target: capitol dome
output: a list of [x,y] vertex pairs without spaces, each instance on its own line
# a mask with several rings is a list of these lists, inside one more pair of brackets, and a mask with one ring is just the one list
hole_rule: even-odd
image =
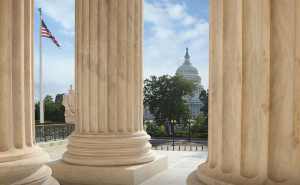
[[195,80],[197,85],[197,90],[196,88],[195,94],[200,94],[201,90],[203,90],[203,85],[201,83],[201,78],[199,74],[197,69],[190,63],[190,57],[188,53],[188,48],[186,48],[186,55],[184,57],[184,63],[177,69],[176,73],[181,74],[182,74],[185,79],[190,80]]
[[188,104],[190,109],[192,112],[192,119],[196,119],[194,118],[199,114],[200,110],[200,109],[203,105],[203,103],[199,100],[199,96],[201,92],[204,88],[202,84],[201,83],[201,78],[196,67],[193,66],[190,61],[190,57],[188,53],[188,48],[186,48],[186,53],[184,57],[184,63],[177,69],[176,73],[183,75],[184,78],[188,80],[195,80],[196,86],[197,84],[195,91],[194,90],[195,96],[188,99],[187,100],[187,104]]
[[186,55],[184,56],[185,60],[183,64],[177,69],[176,73],[183,74],[181,75],[189,74],[193,74],[197,75],[199,74],[197,69],[190,63],[190,57],[188,53],[188,48],[186,48]]
[[196,74],[196,75],[198,74],[198,70],[192,65],[190,64],[192,63],[185,63],[177,69],[176,73],[183,74]]

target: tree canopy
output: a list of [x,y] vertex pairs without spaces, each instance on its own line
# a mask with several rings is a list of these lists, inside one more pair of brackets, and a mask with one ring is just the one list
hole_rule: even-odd
[[152,122],[148,121],[145,123],[147,127],[147,131],[155,131],[156,129],[155,124]]
[[65,93],[61,94],[57,94],[55,98],[55,103],[58,103],[63,101],[63,96]]
[[199,96],[200,101],[205,105],[199,109],[201,110],[199,111],[202,111],[206,117],[208,114],[208,91],[202,90]]
[[[65,113],[65,108],[62,104],[62,99],[61,101],[59,97],[63,94],[57,94],[55,100],[57,101],[55,102],[53,101],[53,97],[49,95],[46,95],[44,99],[44,114],[45,122],[65,122],[64,111]],[[39,115],[40,102],[37,102],[35,105],[35,120],[39,120]]]
[[50,95],[46,95],[44,99],[44,102],[47,103],[53,101],[53,97]]
[[191,112],[189,108],[186,104],[186,98],[194,96],[194,92],[196,85],[193,80],[188,80],[184,79],[182,75],[177,74],[174,76],[165,75],[158,77],[152,76],[144,81],[144,105],[149,106],[149,110],[153,115],[157,124],[161,125],[169,123],[171,126],[173,132],[174,130],[174,121],[179,124],[187,122],[187,120],[191,118]]
[[196,117],[195,119],[196,123],[194,124],[192,128],[192,132],[198,133],[202,133],[207,132],[208,128],[207,116],[202,112],[200,112]]

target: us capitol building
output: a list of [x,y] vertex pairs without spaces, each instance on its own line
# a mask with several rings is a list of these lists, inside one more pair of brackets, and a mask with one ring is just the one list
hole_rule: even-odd
[[[195,92],[194,90],[195,95],[194,97],[186,99],[187,100],[187,104],[192,112],[192,119],[196,119],[194,118],[200,113],[200,109],[203,105],[203,103],[199,100],[199,96],[202,90],[204,89],[202,84],[201,83],[201,78],[196,67],[193,66],[190,61],[190,57],[188,53],[188,48],[186,48],[186,53],[184,57],[184,63],[177,69],[176,73],[183,75],[184,78],[188,80],[195,80],[197,85],[196,88]],[[148,107],[145,107],[143,111],[144,117],[147,120],[153,120],[154,117],[148,109]]]

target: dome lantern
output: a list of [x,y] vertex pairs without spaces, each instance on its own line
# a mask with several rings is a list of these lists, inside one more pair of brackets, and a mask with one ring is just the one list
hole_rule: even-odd
[[184,63],[190,63],[190,57],[188,53],[188,46],[186,49],[186,53],[185,57],[184,55],[185,59]]

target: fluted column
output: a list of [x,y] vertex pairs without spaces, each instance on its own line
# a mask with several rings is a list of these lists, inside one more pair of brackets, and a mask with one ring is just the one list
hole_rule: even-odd
[[[207,161],[199,166],[197,170],[197,178],[206,184],[240,184],[244,185],[275,184],[300,184],[300,69],[300,0],[212,0],[210,4],[210,54],[209,121],[209,148]],[[191,185],[191,174],[187,181]]]
[[0,161],[0,184],[45,184],[54,185],[59,183],[51,177],[52,170],[49,167],[44,165],[49,159],[49,155],[36,145],[35,140],[34,106],[33,63],[34,56],[33,55],[33,6],[34,8],[33,0],[1,0],[0,3],[0,84]]
[[143,0],[76,0],[76,19],[75,17],[76,27],[75,43],[76,51],[76,62],[75,66],[76,70],[75,78],[76,84],[76,129],[68,139],[71,143],[67,146],[68,151],[63,154],[63,161],[81,165],[96,166],[128,165],[149,162],[155,158],[155,154],[150,150],[151,146],[148,141],[150,137],[147,133],[143,131],[143,121],[142,86],[143,82],[142,69],[142,57],[143,21],[142,17],[143,5]]

